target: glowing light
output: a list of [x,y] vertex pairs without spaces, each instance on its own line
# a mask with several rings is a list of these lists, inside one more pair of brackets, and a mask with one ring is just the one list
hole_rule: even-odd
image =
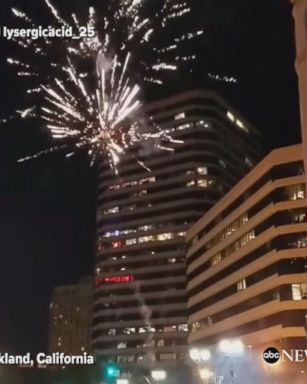
[[[203,31],[189,32],[174,39],[163,46],[154,46],[152,42],[157,33],[162,31],[173,19],[181,17],[191,10],[185,1],[180,2],[164,0],[159,11],[150,18],[141,16],[149,0],[110,0],[104,16],[99,18],[94,8],[90,7],[85,21],[86,33],[80,36],[81,19],[74,12],[68,17],[62,16],[60,10],[49,0],[44,0],[57,27],[65,27],[72,31],[72,36],[55,39],[18,39],[12,41],[32,53],[31,64],[14,58],[7,58],[8,63],[17,67],[17,74],[32,81],[31,87],[27,87],[26,93],[33,97],[40,95],[36,109],[28,108],[16,113],[23,118],[39,117],[43,120],[54,139],[62,144],[20,159],[19,163],[62,149],[68,149],[67,158],[82,149],[86,150],[93,165],[98,157],[106,156],[112,169],[117,173],[120,160],[130,146],[144,142],[154,149],[173,150],[171,143],[181,143],[153,124],[150,132],[144,132],[144,118],[141,112],[142,103],[140,97],[142,83],[163,84],[163,73],[177,70],[178,66],[173,63],[194,59],[195,55],[180,56],[175,54],[181,44],[202,35]],[[20,10],[12,8],[14,16],[24,21],[28,27],[35,28],[40,27],[27,14]],[[147,62],[143,61],[145,46],[149,58]],[[139,73],[138,81],[131,77],[130,73]],[[88,70],[84,70],[83,61],[89,61]],[[98,35],[98,20],[102,25],[102,32]],[[149,170],[143,161],[136,159],[140,165]],[[12,118],[0,120],[5,123]]]

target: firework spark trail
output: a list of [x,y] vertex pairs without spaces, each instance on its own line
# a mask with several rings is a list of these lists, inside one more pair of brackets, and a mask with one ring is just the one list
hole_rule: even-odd
[[[164,35],[169,23],[191,11],[186,1],[170,0],[161,0],[162,6],[154,17],[148,17],[145,10],[149,0],[109,0],[109,5],[103,19],[103,31],[98,31],[96,10],[90,6],[85,24],[89,33],[85,36],[80,37],[81,19],[73,12],[69,19],[63,17],[57,7],[49,0],[43,0],[57,26],[69,28],[74,32],[72,38],[65,37],[59,42],[50,38],[34,40],[28,39],[14,41],[23,48],[33,53],[34,65],[18,59],[8,58],[8,63],[15,66],[20,77],[31,78],[33,84],[25,91],[32,96],[41,95],[35,110],[56,140],[74,139],[74,149],[69,152],[68,156],[82,148],[86,149],[93,163],[98,156],[107,155],[112,168],[116,171],[121,157],[129,146],[147,141],[151,143],[154,149],[172,150],[170,143],[179,143],[166,134],[158,127],[154,127],[152,133],[142,133],[143,118],[140,112],[142,105],[140,97],[142,83],[163,84],[162,74],[169,71],[175,71],[178,67],[177,61],[195,60],[195,55],[181,56],[176,53],[180,45],[202,34],[202,31],[189,32],[179,36],[165,46],[159,46],[151,42],[160,30]],[[12,12],[16,17],[32,27],[38,27],[32,19],[23,11],[12,7]],[[66,144],[25,157],[22,161],[65,147]],[[32,107],[17,113],[23,118],[34,116]],[[85,59],[92,63],[90,69],[78,69]],[[49,67],[47,71],[40,63],[40,59],[49,59]],[[141,59],[145,48],[150,54],[150,59],[145,62]],[[138,163],[148,169],[142,160],[137,159]],[[131,76],[132,72],[139,75]],[[92,70],[93,65],[97,70]],[[8,121],[11,117],[2,121]]]

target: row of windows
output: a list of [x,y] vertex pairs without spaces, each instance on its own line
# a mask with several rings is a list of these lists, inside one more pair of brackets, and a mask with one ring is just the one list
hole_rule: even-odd
[[249,129],[244,125],[242,121],[235,117],[233,113],[229,111],[227,111],[227,116],[229,119],[230,120],[238,126],[236,127],[238,127],[247,133],[249,133]]
[[[198,234],[198,238],[201,238],[211,230],[223,219],[229,215],[239,207],[250,197],[256,192],[260,190],[263,186],[271,180],[275,180],[304,174],[303,167],[303,161],[299,161],[282,165],[276,165],[273,169],[269,170],[249,188],[243,192],[240,196],[237,197],[235,201],[222,211],[220,215],[208,223]],[[302,184],[300,184],[295,187],[289,189],[288,200],[305,199],[305,186]],[[196,240],[192,240],[189,245],[191,246],[193,241],[198,241]]]
[[[273,191],[259,202],[246,213],[246,215],[242,215],[240,219],[237,219],[245,223],[267,206],[268,204],[286,200],[293,200],[304,199],[306,194],[305,184],[298,184],[296,185],[292,185],[288,187],[280,188]],[[232,234],[231,230],[237,228],[235,227],[239,224],[234,222],[228,227],[218,235],[213,240],[202,247],[189,257],[188,262],[189,264],[200,257],[206,251],[221,241],[226,234],[228,236]],[[204,231],[203,229],[193,240],[190,244],[190,246],[197,243],[198,239],[205,235]],[[225,256],[221,256],[217,255],[213,259],[213,265]],[[297,217],[298,220],[304,220],[304,216],[300,215],[302,216]],[[235,250],[239,248],[237,244],[232,244]],[[225,253],[227,254],[229,246]],[[233,224],[234,228],[231,228]],[[216,225],[219,223],[217,221]]]
[[[245,213],[238,219],[237,219],[230,224],[209,242],[206,245],[206,249],[208,250],[215,246],[216,245],[221,241],[231,235],[239,229],[246,223],[248,222],[248,217],[247,213]],[[195,245],[198,241],[198,236],[194,237],[193,242],[192,244]]]
[[100,251],[105,248],[106,249],[111,248],[116,249],[121,248],[125,246],[129,246],[138,244],[142,244],[150,242],[163,241],[172,240],[178,238],[182,238],[186,236],[186,232],[185,231],[182,231],[178,232],[174,232],[176,233],[171,232],[158,234],[156,235],[152,235],[144,236],[136,238],[132,238],[124,240],[120,240],[112,241],[111,243],[102,245],[102,238],[99,238],[98,243],[98,250]]
[[[291,290],[291,296],[286,295],[286,291],[288,290],[288,285],[283,288],[279,288],[281,292],[273,290],[262,294],[254,298],[245,302],[239,304],[207,318],[203,320],[195,322],[190,326],[191,332],[195,332],[201,329],[209,327],[218,322],[235,315],[264,304],[270,301],[278,299],[279,300],[291,300],[298,301],[307,299],[307,283],[298,283],[289,285],[289,287]],[[237,283],[237,287],[238,291],[245,290],[247,286],[246,283],[246,278]],[[283,297],[280,295],[284,291]]]
[[251,240],[255,239],[255,230],[252,230],[238,239],[238,240],[231,244],[220,252],[215,255],[211,258],[211,266],[213,266],[219,263],[223,259],[228,256],[235,252],[241,248],[247,245]]
[[[137,227],[138,228],[132,229],[128,229],[109,231],[105,232],[101,237],[103,238],[116,237],[124,236],[129,234],[136,233],[141,231],[145,232],[163,228],[168,227],[168,228],[175,225],[174,223],[166,222],[162,223],[160,223],[156,225],[149,224]],[[188,222],[184,222],[183,224],[188,225]]]
[[178,325],[172,325],[161,327],[151,327],[147,328],[143,327],[135,328],[137,327],[130,327],[122,329],[119,329],[111,328],[107,331],[107,335],[115,336],[116,335],[124,334],[129,335],[138,333],[142,334],[147,333],[157,333],[168,332],[166,333],[173,332],[188,332],[188,325],[186,324],[182,324]]
[[[130,355],[124,355],[120,356],[121,355],[117,356],[117,362],[120,363],[126,363],[141,362],[145,361],[148,356],[146,355],[136,355],[138,356]],[[166,361],[173,360],[182,359],[184,358],[184,354],[175,355],[177,354],[175,353],[158,353],[160,354],[156,354],[156,359],[159,361]]]

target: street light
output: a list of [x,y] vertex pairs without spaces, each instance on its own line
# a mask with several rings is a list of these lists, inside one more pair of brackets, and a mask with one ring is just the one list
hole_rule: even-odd
[[231,383],[235,384],[235,373],[232,359],[234,355],[241,355],[244,351],[244,346],[241,340],[223,340],[219,343],[219,347],[220,351],[226,354],[227,358],[230,358],[230,373]]
[[201,379],[207,382],[208,382],[211,377],[213,376],[213,372],[206,368],[201,368],[199,371],[199,372]]
[[162,370],[153,370],[152,372],[151,370],[151,375],[154,380],[158,382],[162,381],[166,379],[167,375],[166,371]]

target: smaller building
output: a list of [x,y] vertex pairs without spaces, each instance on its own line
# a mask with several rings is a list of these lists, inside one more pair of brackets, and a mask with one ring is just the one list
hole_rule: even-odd
[[50,353],[57,352],[62,352],[66,354],[79,354],[83,352],[90,352],[90,333],[92,317],[92,305],[93,279],[90,277],[80,278],[77,284],[54,287],[50,307],[49,351]]
[[197,346],[215,351],[220,342],[224,339],[232,340],[238,338],[246,347],[260,351],[273,346],[279,349],[306,347],[307,313],[307,225],[306,191],[302,149],[301,144],[273,151],[261,162],[195,224],[187,234],[188,250],[187,254],[188,302],[189,313],[190,345]]

